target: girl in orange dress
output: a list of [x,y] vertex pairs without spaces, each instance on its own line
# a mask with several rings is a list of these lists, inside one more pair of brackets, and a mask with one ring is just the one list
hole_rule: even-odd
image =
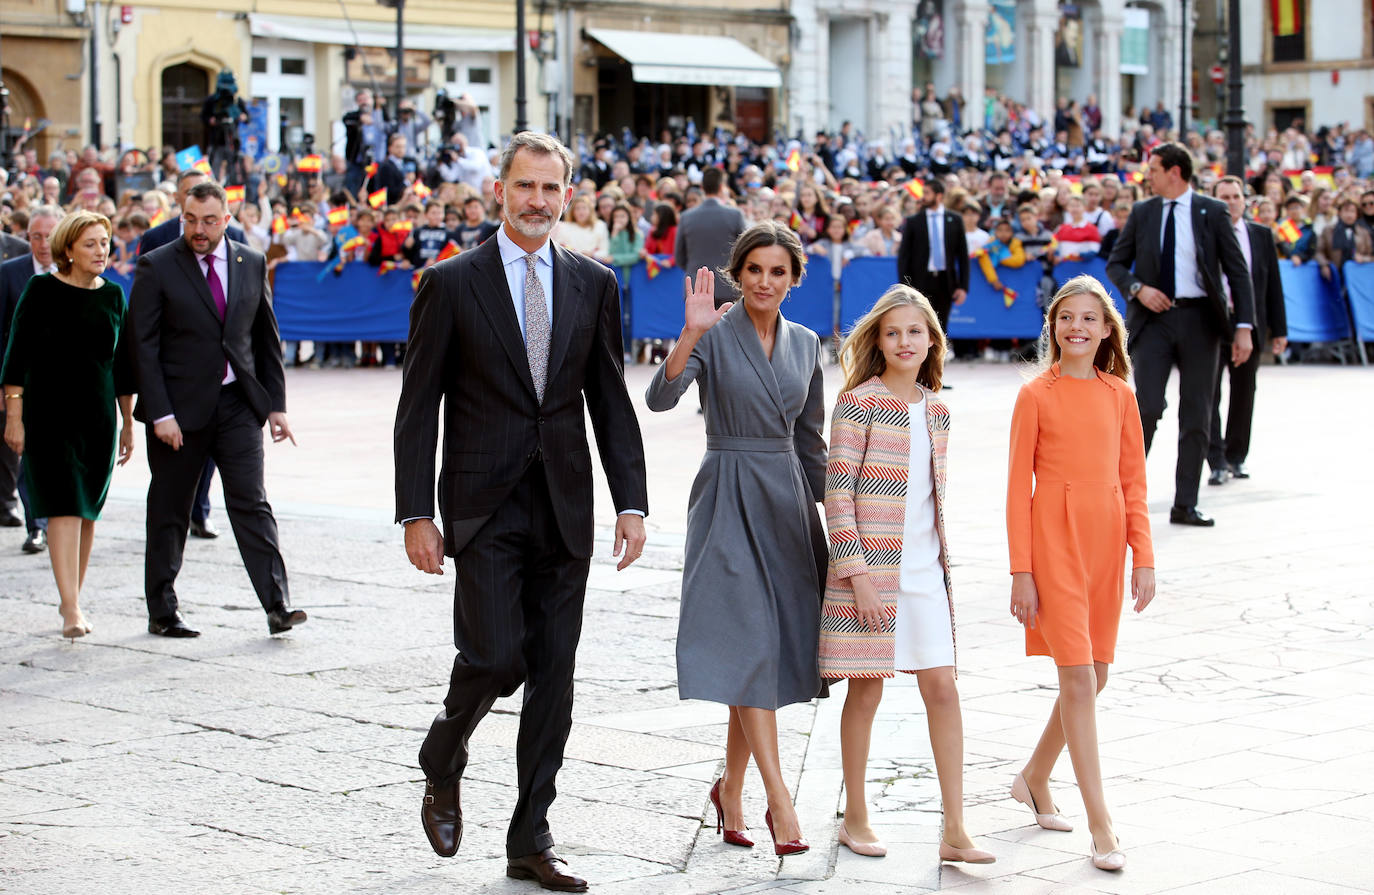
[[1047,367],[1019,391],[1011,427],[1007,517],[1012,579],[1011,612],[1026,628],[1026,655],[1050,655],[1058,668],[1060,693],[1048,723],[1029,761],[1013,781],[1012,796],[1030,807],[1039,826],[1064,832],[1073,829],[1053,806],[1048,778],[1066,742],[1088,817],[1094,865],[1108,871],[1126,866],[1103,796],[1095,717],[1095,696],[1106,685],[1107,667],[1113,660],[1122,606],[1126,545],[1132,550],[1131,590],[1138,613],[1152,601],[1156,587],[1146,499],[1145,451],[1138,407],[1128,381],[1130,366],[1123,320],[1099,281],[1087,275],[1073,278],[1057,292],[1048,310],[1041,344]]

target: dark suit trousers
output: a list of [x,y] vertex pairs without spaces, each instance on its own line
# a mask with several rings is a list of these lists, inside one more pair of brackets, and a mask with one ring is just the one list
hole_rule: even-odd
[[947,270],[939,272],[922,271],[911,285],[929,300],[938,317],[942,329],[948,338],[950,315],[953,301],[952,296],[953,289],[949,286],[950,274]]
[[1146,451],[1150,450],[1156,426],[1166,407],[1166,389],[1172,367],[1178,365],[1180,380],[1179,433],[1174,505],[1180,507],[1196,507],[1204,457],[1208,451],[1210,425],[1221,342],[1211,325],[1204,299],[1184,301],[1150,321],[1133,340],[1131,354]]
[[[15,507],[16,492],[19,478],[20,458],[0,439],[0,511],[13,511]],[[2,431],[7,415],[0,410],[0,431]]]
[[[1257,376],[1262,354],[1257,348],[1240,367],[1231,367],[1229,353],[1223,351],[1219,359],[1217,381],[1213,396],[1208,463],[1212,469],[1237,467],[1246,461],[1250,445]],[[1224,437],[1221,422],[1221,378],[1223,370],[1229,371],[1229,403]]]
[[263,428],[235,384],[221,389],[216,411],[207,427],[193,431],[183,431],[183,446],[176,452],[155,437],[152,424],[147,426],[147,451],[151,477],[147,501],[145,591],[150,618],[164,617],[178,610],[175,580],[181,567],[191,508],[207,457],[214,460],[220,471],[227,515],[252,585],[265,611],[290,604],[285,566],[278,545],[277,525],[266,497],[263,466]]
[[459,780],[469,760],[468,739],[496,699],[526,686],[517,743],[518,795],[507,838],[508,856],[518,858],[553,846],[546,815],[556,795],[555,781],[571,726],[575,658],[580,633],[589,559],[574,557],[567,549],[559,531],[542,465],[536,462],[499,508],[457,556],[454,619],[456,655],[443,711],[436,717],[420,750],[419,762],[428,778],[442,785]]
[[192,510],[191,518],[198,523],[204,523],[207,519],[211,510],[210,497],[210,490],[213,480],[215,469],[214,460],[207,457],[197,488]]

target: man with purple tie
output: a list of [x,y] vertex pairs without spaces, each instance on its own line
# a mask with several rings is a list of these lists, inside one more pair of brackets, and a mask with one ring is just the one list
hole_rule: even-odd
[[306,613],[289,607],[286,571],[278,545],[277,528],[264,488],[262,427],[270,422],[273,441],[294,440],[286,418],[284,371],[264,256],[247,245],[224,238],[229,216],[224,188],[209,180],[190,187],[183,207],[182,238],[140,256],[130,297],[130,323],[139,397],[134,416],[148,426],[147,451],[151,477],[147,501],[145,587],[151,634],[172,637],[198,637],[182,618],[174,585],[182,561],[192,500],[207,457],[213,459],[221,472],[227,512],[252,585],[267,615],[269,633],[278,634],[306,621]]

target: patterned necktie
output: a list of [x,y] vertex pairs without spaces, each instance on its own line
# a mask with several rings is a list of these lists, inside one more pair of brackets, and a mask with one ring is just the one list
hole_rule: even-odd
[[524,294],[525,320],[525,337],[528,360],[538,400],[542,403],[547,379],[551,327],[544,289],[536,273],[537,255],[527,254],[523,257],[527,265]]
[[1176,274],[1175,259],[1176,249],[1175,226],[1175,215],[1176,201],[1167,201],[1168,210],[1165,222],[1161,252],[1160,276],[1161,282],[1159,288],[1172,300],[1176,294]]

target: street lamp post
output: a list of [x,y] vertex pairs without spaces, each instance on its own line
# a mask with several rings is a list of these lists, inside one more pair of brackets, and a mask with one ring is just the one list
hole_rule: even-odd
[[1227,174],[1244,178],[1245,171],[1244,147],[1245,124],[1242,106],[1241,45],[1240,0],[1228,0],[1227,16],[1228,38],[1228,58],[1229,78],[1227,86],[1227,109],[1225,119],[1227,139]]
[[525,12],[525,0],[515,0],[516,12],[515,70],[516,74],[516,113],[513,132],[518,133],[527,130],[525,43],[526,39]]
[[404,7],[405,0],[376,0],[379,4],[385,7],[396,9],[396,77],[394,91],[394,106],[392,112],[392,120],[398,120],[400,105],[404,97],[404,39],[403,35]]
[[1189,89],[1188,44],[1189,31],[1188,24],[1188,0],[1181,0],[1180,45],[1180,100],[1178,128],[1180,140],[1184,139],[1187,126]]

